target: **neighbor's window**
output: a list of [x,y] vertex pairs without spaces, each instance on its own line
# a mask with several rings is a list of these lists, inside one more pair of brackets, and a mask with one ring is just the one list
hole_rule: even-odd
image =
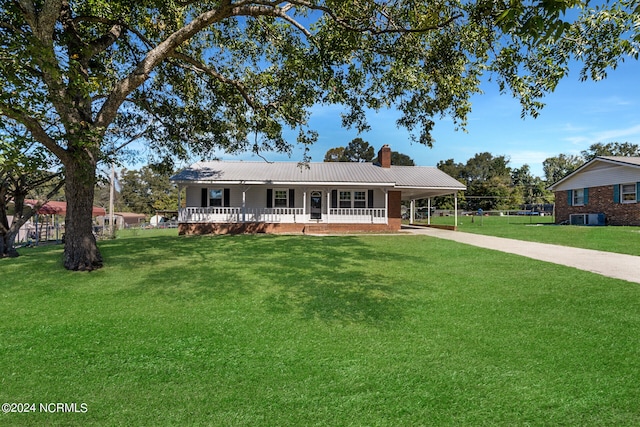
[[573,190],[573,203],[572,203],[574,206],[579,205],[584,205],[584,189],[575,189],[577,190]]
[[223,206],[223,191],[219,189],[210,189],[209,192],[209,206],[214,207],[219,207]]
[[624,203],[635,203],[637,199],[636,190],[636,184],[634,183],[632,184],[625,184],[621,185],[621,202]]
[[355,191],[354,194],[354,202],[353,204],[354,208],[365,208],[366,206],[366,192],[362,191]]
[[351,208],[351,192],[349,191],[340,191],[339,196],[339,203],[340,208]]
[[275,190],[274,193],[274,207],[288,207],[288,191],[286,190]]

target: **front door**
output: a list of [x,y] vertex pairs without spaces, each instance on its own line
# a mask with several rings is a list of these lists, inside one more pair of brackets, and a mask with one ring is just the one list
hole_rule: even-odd
[[314,191],[311,193],[310,204],[310,218],[313,219],[320,220],[322,217],[322,192],[318,191]]

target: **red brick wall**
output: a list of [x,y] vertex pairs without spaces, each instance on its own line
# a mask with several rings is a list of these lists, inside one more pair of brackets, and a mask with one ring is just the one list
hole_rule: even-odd
[[401,226],[400,221],[390,220],[388,224],[348,224],[344,223],[314,224],[259,223],[231,223],[227,224],[215,223],[181,223],[178,230],[180,235],[223,234],[247,234],[264,233],[268,234],[291,233],[300,234],[307,233],[311,234],[338,233],[357,233],[388,232],[399,231]]
[[401,210],[401,191],[388,191],[388,224],[390,229],[396,230],[400,230],[401,226],[402,213]]
[[613,202],[613,185],[609,186],[594,187],[589,188],[588,203],[584,206],[568,206],[568,200],[567,191],[563,191],[555,192],[556,223],[560,223],[569,220],[571,214],[588,213],[605,213],[607,224],[612,225],[627,225],[640,226],[640,203],[622,204]]

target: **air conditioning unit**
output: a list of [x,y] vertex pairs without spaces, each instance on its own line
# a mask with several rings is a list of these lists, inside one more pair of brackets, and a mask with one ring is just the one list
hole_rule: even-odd
[[573,225],[605,226],[605,213],[589,213],[587,214],[570,214],[570,224]]

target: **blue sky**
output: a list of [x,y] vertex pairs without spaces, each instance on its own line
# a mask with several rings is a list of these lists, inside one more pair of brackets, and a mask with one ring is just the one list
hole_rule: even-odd
[[[500,95],[496,83],[488,82],[482,88],[485,93],[472,98],[472,112],[469,117],[467,132],[456,131],[450,119],[437,120],[434,132],[435,143],[432,149],[412,142],[406,130],[396,128],[397,111],[387,110],[369,116],[371,131],[359,135],[356,130],[341,129],[340,106],[319,107],[313,111],[309,126],[319,132],[319,139],[311,151],[312,161],[322,162],[325,152],[330,148],[347,145],[354,138],[361,137],[377,150],[386,142],[393,150],[409,155],[420,166],[434,166],[441,160],[453,159],[463,164],[477,153],[489,152],[496,156],[503,155],[510,159],[509,165],[514,169],[528,163],[533,174],[543,178],[542,161],[559,154],[579,154],[593,143],[624,142],[640,144],[640,62],[628,59],[615,70],[609,71],[607,79],[597,82],[579,82],[579,68],[571,70],[570,75],[560,82],[555,92],[545,96],[546,106],[537,118],[527,117],[522,120],[520,104],[508,94]],[[299,161],[302,157],[302,149],[293,152],[291,158],[273,153],[264,153],[266,158],[273,161]],[[220,159],[262,160],[250,154],[235,156],[220,153]]]

